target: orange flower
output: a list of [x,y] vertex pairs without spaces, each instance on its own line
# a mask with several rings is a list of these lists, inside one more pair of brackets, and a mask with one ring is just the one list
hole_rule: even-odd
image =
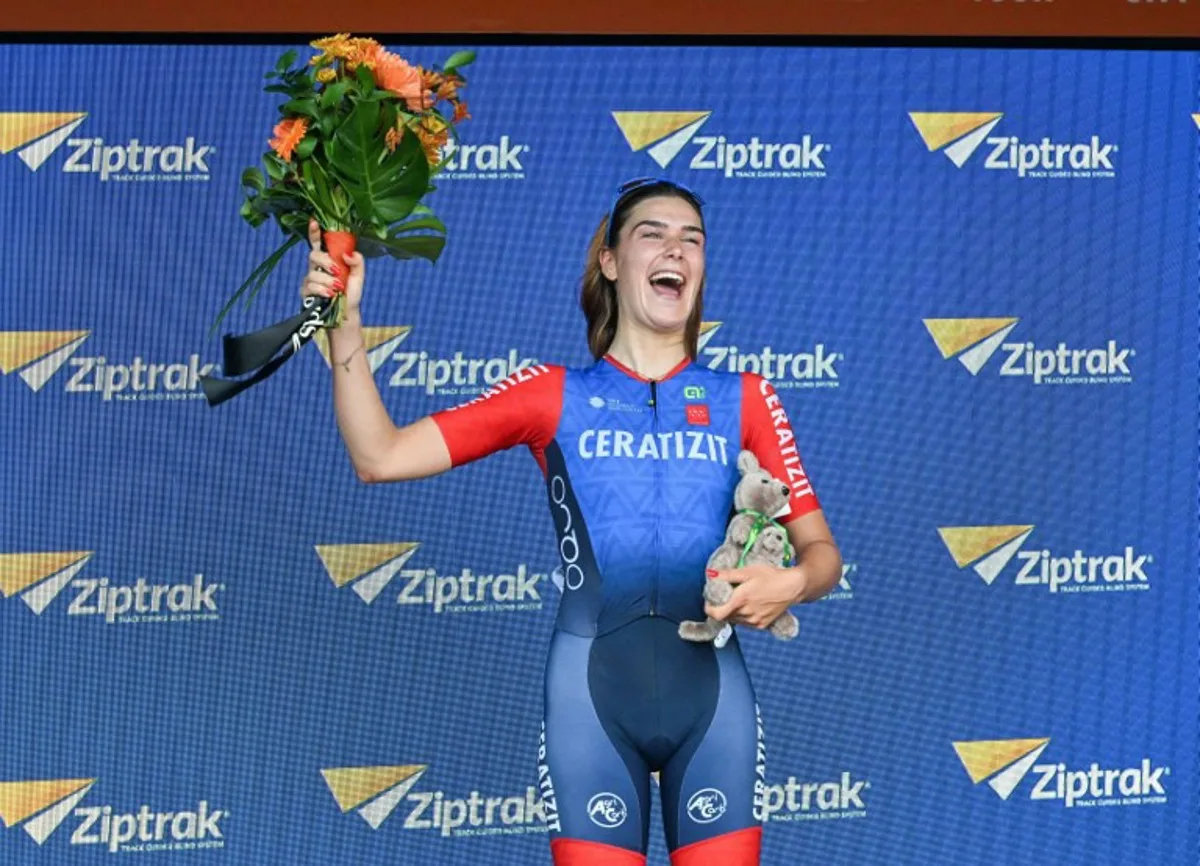
[[350,39],[350,49],[345,59],[347,68],[353,70],[361,65],[374,70],[376,65],[378,55],[383,51],[382,46],[373,39],[367,38]]
[[275,137],[269,140],[269,145],[283,160],[290,161],[295,148],[304,137],[307,130],[307,120],[302,118],[290,118],[282,121],[273,128]]
[[396,148],[402,139],[404,129],[395,127],[390,127],[385,136],[385,142],[388,148],[389,152],[394,152]]
[[421,143],[427,160],[432,166],[441,161],[441,150],[449,142],[449,131],[445,123],[433,117],[426,117],[415,130]]
[[468,104],[464,101],[455,102],[455,109],[452,122],[457,123],[470,118],[468,111]]
[[434,70],[427,70],[422,67],[417,67],[422,77],[422,85],[426,90],[433,91],[437,90],[444,80],[441,74]]
[[456,101],[458,97],[458,87],[462,84],[460,80],[454,77],[450,77],[443,80],[436,89],[436,99],[440,101],[444,100],[449,101]]
[[351,39],[348,33],[340,33],[333,36],[313,41],[310,45],[322,53],[310,59],[309,65],[324,65],[336,58],[346,58],[351,54],[355,40]]
[[376,53],[374,72],[378,86],[404,99],[410,111],[421,111],[430,104],[422,86],[421,75],[417,68],[410,65],[399,56],[385,50],[380,50]]
[[331,67],[324,67],[317,71],[315,78],[320,82],[327,83],[334,81],[337,76],[336,70]]

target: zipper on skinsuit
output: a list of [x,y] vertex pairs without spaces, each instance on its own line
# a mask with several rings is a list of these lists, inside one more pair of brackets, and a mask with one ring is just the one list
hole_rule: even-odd
[[[661,491],[661,461],[656,459],[654,470],[655,488],[654,495],[655,499],[654,538],[655,554],[654,558],[655,570],[651,589],[650,612],[651,617],[656,616],[660,563],[659,540],[661,505],[659,498]],[[650,380],[650,397],[649,404],[653,411],[652,434],[656,442],[658,441],[657,381]]]

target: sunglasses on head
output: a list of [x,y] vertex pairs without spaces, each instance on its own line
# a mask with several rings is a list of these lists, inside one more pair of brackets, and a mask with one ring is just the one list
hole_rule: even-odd
[[617,195],[609,212],[605,242],[607,246],[613,247],[615,237],[614,224],[617,211],[630,195],[644,189],[659,187],[677,190],[696,202],[697,207],[703,207],[703,200],[694,191],[679,183],[663,177],[640,177],[623,182],[618,188]]

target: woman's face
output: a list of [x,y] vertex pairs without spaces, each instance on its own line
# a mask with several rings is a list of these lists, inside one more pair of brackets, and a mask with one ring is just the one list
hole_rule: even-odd
[[624,326],[637,326],[661,333],[679,332],[684,329],[703,280],[705,263],[705,237],[698,212],[684,199],[673,196],[656,196],[642,200],[634,206],[620,230],[615,249],[601,251],[600,261],[603,274],[616,284],[620,320]]

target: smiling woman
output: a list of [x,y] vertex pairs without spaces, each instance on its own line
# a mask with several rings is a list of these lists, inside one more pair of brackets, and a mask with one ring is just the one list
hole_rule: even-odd
[[[703,619],[706,559],[724,538],[742,449],[750,450],[769,473],[788,482],[787,512],[779,518],[799,559],[793,568],[756,564],[719,573],[736,588],[720,619],[762,629],[795,603],[815,600],[828,592],[840,577],[841,559],[802,464],[789,421],[769,381],[758,374],[721,372],[695,363],[705,282],[705,226],[700,198],[672,181],[650,178],[625,183],[592,237],[580,297],[594,364],[578,370],[543,363],[520,371],[471,401],[397,429],[384,410],[364,352],[359,310],[365,263],[359,254],[349,258],[347,322],[329,334],[337,420],[360,479],[376,482],[426,477],[520,444],[529,448],[542,471],[559,544],[564,587],[545,673],[544,721],[538,772],[555,866],[642,866],[649,839],[651,773],[659,773],[664,828],[673,866],[757,866],[764,806],[756,794],[762,780],[762,723],[736,635],[722,646],[684,641],[677,634],[680,622]],[[315,228],[306,294],[329,293],[331,261]]]

